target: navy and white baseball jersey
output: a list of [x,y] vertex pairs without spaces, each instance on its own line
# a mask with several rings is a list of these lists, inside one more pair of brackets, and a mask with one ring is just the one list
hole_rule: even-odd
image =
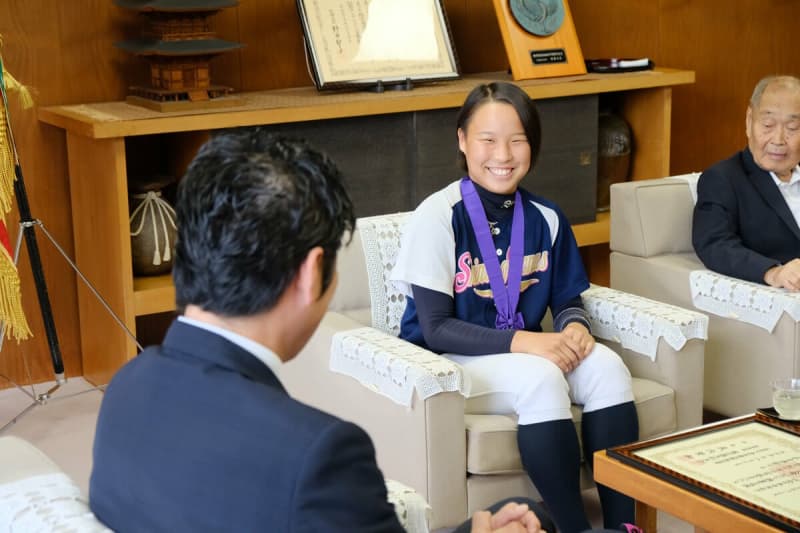
[[[487,273],[467,210],[462,199],[459,185],[456,181],[425,199],[412,214],[403,234],[401,246],[391,278],[409,298],[402,322],[400,337],[426,348],[410,288],[414,285],[447,294],[454,299],[454,318],[494,329],[497,314]],[[523,314],[526,331],[541,331],[541,322],[549,306],[556,307],[578,296],[590,286],[572,230],[565,216],[555,204],[520,188],[524,211],[524,258],[520,288],[521,293],[517,310]],[[494,243],[504,278],[508,275],[508,249],[510,245],[512,217],[508,216],[504,220],[490,221]]]

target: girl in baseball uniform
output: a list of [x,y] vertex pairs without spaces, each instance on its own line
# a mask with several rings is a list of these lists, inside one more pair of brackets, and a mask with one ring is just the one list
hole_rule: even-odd
[[[524,467],[562,532],[575,532],[591,528],[582,505],[579,478],[581,460],[578,439],[570,408],[573,403],[583,406],[581,429],[585,458],[591,465],[592,452],[638,439],[638,424],[629,372],[615,351],[594,342],[580,296],[589,284],[571,227],[557,205],[517,186],[536,162],[541,141],[539,116],[532,100],[515,84],[498,82],[476,87],[464,102],[457,119],[459,154],[467,176],[424,199],[406,226],[392,278],[404,288],[408,296],[400,337],[444,355],[462,366],[468,385],[467,411],[473,413],[516,412],[518,416],[518,443]],[[598,486],[606,528],[634,520],[634,501],[609,489]],[[553,318],[554,332],[543,333],[541,323],[549,308]]]

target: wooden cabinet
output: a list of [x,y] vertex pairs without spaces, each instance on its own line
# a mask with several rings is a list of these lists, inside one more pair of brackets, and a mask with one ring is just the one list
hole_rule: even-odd
[[[133,162],[127,157],[148,158],[148,154],[130,147],[139,141],[161,147],[168,145],[168,159],[157,162],[180,174],[210,130],[230,127],[286,123],[458,107],[475,84],[509,78],[505,73],[470,75],[457,81],[421,86],[410,91],[321,93],[312,87],[306,87],[239,94],[245,105],[211,110],[161,113],[119,102],[46,107],[39,110],[40,121],[66,130],[76,263],[130,330],[135,332],[137,316],[174,310],[174,292],[170,275],[135,278],[132,271],[128,215],[128,170]],[[633,180],[669,175],[671,100],[671,86],[694,83],[694,71],[658,68],[652,71],[604,75],[597,74],[518,82],[535,100],[589,94],[612,95],[620,111],[634,131],[635,153],[632,166]],[[79,308],[84,376],[94,383],[106,383],[121,365],[136,354],[136,347],[87,288],[79,283]],[[598,213],[597,221],[573,226],[579,246],[603,245],[609,238],[609,213]],[[149,158],[161,159],[157,153]]]

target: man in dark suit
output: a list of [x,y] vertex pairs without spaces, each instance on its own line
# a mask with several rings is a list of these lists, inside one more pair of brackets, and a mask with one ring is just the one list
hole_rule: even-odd
[[[344,235],[354,229],[353,209],[336,166],[325,156],[298,142],[272,138],[257,128],[222,132],[203,146],[180,183],[176,205],[178,236],[173,276],[180,315],[170,328],[162,345],[148,348],[122,368],[108,385],[98,418],[90,484],[90,507],[99,519],[117,531],[155,531],[393,532],[402,530],[386,492],[370,439],[361,428],[291,399],[278,378],[281,364],[293,358],[303,347],[324,314],[336,284],[335,258]],[[472,531],[539,531],[539,520],[527,506],[510,503],[495,514],[479,513],[472,524]]]
[[800,79],[792,76],[775,76],[762,79],[755,88],[746,113],[746,129],[748,148],[706,170],[699,179],[697,200],[693,222],[693,244],[697,254],[707,268],[730,276],[796,291],[800,289],[800,143]]

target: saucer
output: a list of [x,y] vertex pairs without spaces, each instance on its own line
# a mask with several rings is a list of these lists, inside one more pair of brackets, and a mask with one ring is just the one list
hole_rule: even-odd
[[757,412],[768,417],[780,420],[787,423],[796,424],[800,424],[800,420],[796,420],[784,418],[780,416],[773,406],[766,408],[758,408]]

